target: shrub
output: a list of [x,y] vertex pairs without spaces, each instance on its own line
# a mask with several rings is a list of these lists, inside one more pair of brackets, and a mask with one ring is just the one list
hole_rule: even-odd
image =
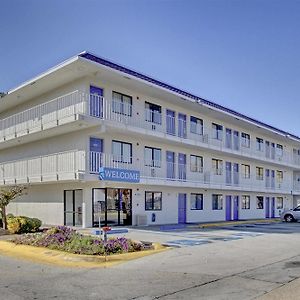
[[12,216],[7,219],[7,224],[9,232],[13,234],[17,234],[34,232],[38,231],[42,223],[40,219],[35,218],[31,218],[23,216]]

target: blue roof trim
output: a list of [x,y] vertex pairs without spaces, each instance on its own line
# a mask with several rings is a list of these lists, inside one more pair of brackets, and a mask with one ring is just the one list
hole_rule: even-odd
[[129,75],[133,76],[148,82],[176,93],[189,98],[193,99],[197,102],[220,110],[233,115],[236,117],[244,119],[277,132],[284,135],[287,135],[296,139],[300,140],[300,137],[262,122],[247,116],[218,104],[202,98],[185,91],[177,88],[168,84],[152,78],[148,76],[138,72],[132,70],[120,65],[86,52],[83,53],[79,54],[79,57],[82,57],[100,64],[122,72]]

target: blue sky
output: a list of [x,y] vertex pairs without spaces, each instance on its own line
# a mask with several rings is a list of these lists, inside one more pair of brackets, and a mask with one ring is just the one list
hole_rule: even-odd
[[151,0],[83,0],[34,0],[1,0],[0,7],[0,91],[6,91],[52,66],[82,51],[87,50],[192,92],[202,97],[226,106],[300,136],[300,0]]

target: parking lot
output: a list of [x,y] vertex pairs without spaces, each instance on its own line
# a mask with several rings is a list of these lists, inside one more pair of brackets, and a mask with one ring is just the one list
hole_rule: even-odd
[[281,299],[281,291],[290,285],[295,284],[300,276],[300,223],[289,224],[285,223],[263,224],[243,224],[204,229],[193,226],[179,229],[175,227],[163,230],[159,228],[130,228],[126,236],[143,240],[157,242],[174,246],[171,250],[132,261],[108,268],[82,269],[74,269],[38,264],[10,258],[0,254],[1,275],[0,286],[0,299],[155,299],[255,299],[263,296],[269,299]]

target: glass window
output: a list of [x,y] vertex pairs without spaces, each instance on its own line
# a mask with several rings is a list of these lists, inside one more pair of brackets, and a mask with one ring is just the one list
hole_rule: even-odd
[[219,194],[213,194],[212,197],[212,209],[215,210],[222,210],[223,208],[223,196]]
[[161,106],[152,103],[146,102],[145,103],[145,119],[146,121],[158,124],[161,124]]
[[112,148],[113,160],[114,162],[129,163],[131,164],[132,162],[132,144],[124,142],[118,141],[112,141]]
[[162,208],[162,192],[145,192],[145,210],[161,210]]
[[277,170],[276,174],[277,178],[277,182],[280,183],[284,182],[283,181],[283,171],[281,171]]
[[264,140],[260,138],[257,137],[256,140],[256,150],[259,151],[263,151]]
[[248,178],[246,179],[250,178],[250,165],[243,164],[241,165],[242,167],[242,177],[244,178]]
[[276,147],[276,152],[278,156],[282,157],[283,155],[283,146],[279,144],[277,144]]
[[242,197],[241,202],[242,200],[241,207],[243,209],[250,209],[250,196],[248,195],[242,195]]
[[212,137],[213,139],[222,140],[223,130],[223,126],[215,123],[212,123],[212,128],[213,132],[212,133]]
[[193,193],[191,194],[190,203],[190,209],[193,210],[203,210],[203,194],[197,194]]
[[212,159],[212,168],[215,176],[216,175],[222,175],[223,171],[222,173],[223,169],[223,161],[218,159]]
[[264,197],[260,196],[257,196],[257,203],[256,208],[259,209],[263,209],[264,207]]
[[145,147],[145,166],[158,167],[160,168],[161,166],[161,149],[150,147]]
[[259,180],[263,180],[263,168],[261,167],[256,167],[256,179]]
[[132,97],[113,91],[112,96],[112,110],[115,114],[116,113],[128,116],[132,116]]
[[250,148],[250,135],[246,133],[242,132],[241,135],[241,144],[243,147]]
[[190,171],[193,172],[197,172],[202,173],[203,171],[203,157],[200,156],[190,155]]
[[277,199],[276,205],[277,209],[283,209],[283,197],[277,197],[276,201]]
[[195,117],[194,116],[190,116],[190,132],[195,134],[202,135],[203,135],[203,120]]

